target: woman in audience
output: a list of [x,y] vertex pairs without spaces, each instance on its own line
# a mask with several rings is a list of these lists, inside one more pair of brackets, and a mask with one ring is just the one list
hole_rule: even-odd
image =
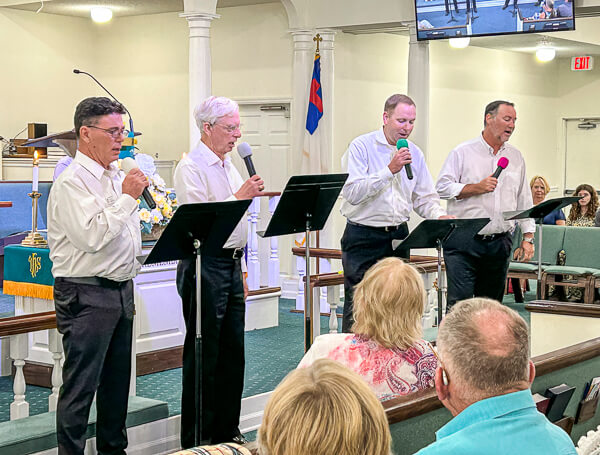
[[259,455],[391,455],[391,439],[388,422],[382,406],[373,393],[359,376],[338,363],[322,358],[307,368],[297,369],[291,372],[275,389],[265,408],[263,419],[257,435]]
[[597,192],[590,184],[581,184],[576,189],[573,196],[582,196],[582,199],[572,204],[570,212],[567,221],[567,226],[572,226],[593,227],[595,215],[599,205]]
[[[533,204],[536,205],[544,201],[550,190],[550,186],[547,180],[542,176],[536,175],[531,179],[530,183],[533,199]],[[543,220],[543,224],[552,225],[565,225],[565,215],[561,209],[556,209],[546,216]]]
[[354,318],[353,333],[328,334],[319,336],[299,364],[299,368],[307,366],[319,358],[328,358],[338,361],[360,375],[369,385],[381,401],[432,387],[437,361],[428,343],[422,339],[422,318],[426,296],[422,278],[413,267],[397,258],[387,258],[378,262],[367,271],[363,279],[356,287],[354,297]]

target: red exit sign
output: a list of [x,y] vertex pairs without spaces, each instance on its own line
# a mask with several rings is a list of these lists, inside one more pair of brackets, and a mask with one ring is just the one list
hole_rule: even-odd
[[571,71],[588,71],[593,69],[593,56],[580,56],[578,57],[572,57],[571,66]]

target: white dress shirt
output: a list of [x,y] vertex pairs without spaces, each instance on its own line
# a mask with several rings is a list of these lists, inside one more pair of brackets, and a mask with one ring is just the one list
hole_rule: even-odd
[[[196,147],[189,153],[183,157],[176,167],[174,178],[175,193],[180,204],[208,202],[234,201],[238,199],[233,195],[243,185],[244,181],[238,171],[233,165],[229,156],[223,161],[200,140]],[[247,242],[247,221],[243,216],[225,244],[223,248],[243,248]]]
[[[448,199],[448,213],[459,218],[467,218],[488,217],[492,220],[478,233],[483,234],[491,234],[512,231],[515,225],[515,221],[505,221],[503,215],[504,211],[526,210],[533,206],[531,191],[526,176],[526,168],[524,160],[518,149],[507,143],[503,144],[495,156],[491,147],[481,135],[476,138],[458,145],[448,156],[440,172],[436,186],[439,195],[444,199]],[[492,175],[497,168],[500,157],[505,157],[510,161],[498,178],[498,184],[495,191],[462,199],[456,199],[466,184],[475,184]],[[536,225],[532,219],[518,220],[523,233],[533,233]]]
[[135,256],[141,255],[141,236],[137,201],[129,195],[122,193],[122,183],[124,176],[114,162],[106,169],[86,155],[77,150],[75,158],[70,166],[62,172],[52,186],[48,201],[48,241],[50,249],[50,258],[53,262],[52,272],[55,277],[101,277],[117,281],[125,281],[134,277],[141,267]]
[[412,209],[423,218],[436,219],[446,214],[445,210],[440,206],[440,198],[436,192],[422,152],[414,143],[407,141],[412,158],[412,170],[414,178],[410,181],[407,177],[405,168],[393,175],[388,166],[397,149],[388,143],[382,129],[373,132],[362,135],[353,140],[342,159],[342,168],[348,172],[349,176],[342,190],[343,201],[340,212],[351,222],[375,227],[394,226],[408,221]]

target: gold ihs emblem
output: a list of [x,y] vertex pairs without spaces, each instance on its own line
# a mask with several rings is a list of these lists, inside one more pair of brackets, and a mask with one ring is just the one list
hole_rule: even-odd
[[28,260],[30,265],[30,272],[32,277],[35,278],[38,272],[40,271],[41,267],[41,257],[36,255],[38,254],[37,253],[33,253],[29,256]]

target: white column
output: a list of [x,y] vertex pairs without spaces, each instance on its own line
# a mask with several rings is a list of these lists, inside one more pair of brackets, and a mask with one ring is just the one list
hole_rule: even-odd
[[320,147],[321,153],[325,155],[322,160],[322,173],[332,173],[334,168],[333,155],[333,123],[334,113],[333,109],[334,91],[334,45],[335,31],[328,29],[316,29],[315,34],[319,34],[322,39],[320,44],[321,66],[321,78],[323,109],[323,116],[319,124],[321,142]]
[[409,28],[410,34],[408,68],[408,87],[407,94],[415,101],[417,108],[417,117],[416,126],[411,138],[422,150],[427,160],[428,154],[429,116],[429,95],[430,91],[429,58],[429,45],[428,41],[417,41],[417,31],[415,25],[410,23]]
[[200,134],[192,114],[195,106],[211,94],[211,63],[210,40],[210,26],[213,19],[221,17],[215,14],[191,12],[184,12],[179,15],[187,20],[190,32],[189,37],[189,107],[190,129],[190,150],[199,140]]
[[[312,30],[291,30],[293,41],[293,98],[291,118],[292,148],[292,158],[289,165],[289,172],[291,176],[296,170],[301,168],[307,109],[309,88],[309,84],[311,76],[315,45],[313,41],[314,34]],[[307,271],[304,257],[296,256],[296,271],[299,278],[298,287],[298,293],[296,299],[296,309],[301,311],[304,307],[304,286],[302,279]],[[303,235],[297,235],[296,241],[300,240]]]
[[312,70],[312,62],[314,57],[315,45],[313,41],[314,34],[312,30],[291,30],[293,41],[293,98],[291,118],[292,148],[292,158],[289,165],[290,176],[294,170],[300,169],[302,161],[301,159],[302,155],[308,100],[309,86]]

